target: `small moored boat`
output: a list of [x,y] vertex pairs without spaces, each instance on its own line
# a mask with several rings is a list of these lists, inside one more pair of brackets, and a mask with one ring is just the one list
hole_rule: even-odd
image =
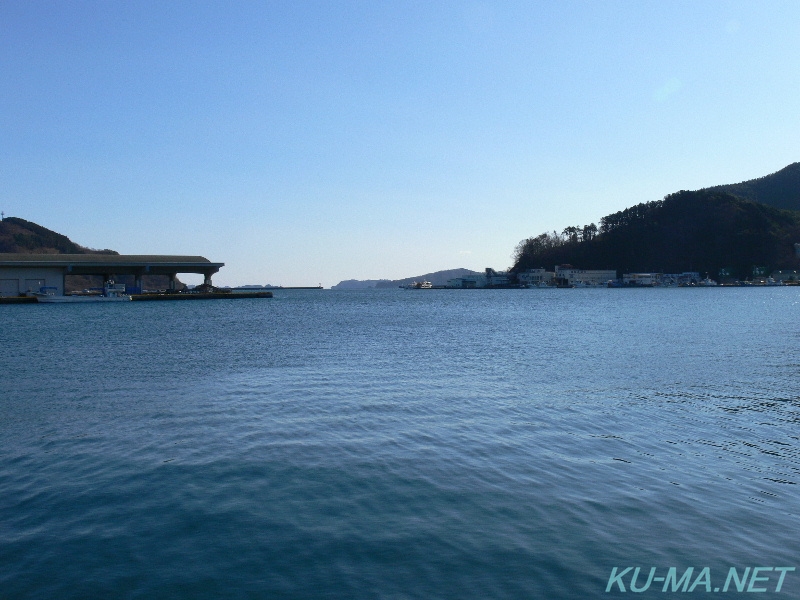
[[415,281],[415,282],[402,286],[406,289],[432,289],[433,287],[432,283],[428,281]]
[[75,303],[98,302],[107,302],[130,301],[132,297],[126,293],[126,289],[124,284],[117,284],[113,281],[107,281],[104,286],[102,294],[72,295],[56,295],[48,290],[35,294],[38,303]]

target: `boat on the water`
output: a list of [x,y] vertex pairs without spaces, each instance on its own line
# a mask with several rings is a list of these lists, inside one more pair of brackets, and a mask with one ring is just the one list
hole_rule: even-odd
[[697,283],[697,286],[707,287],[711,287],[718,286],[718,283],[714,280],[711,279],[707,276],[706,278]]
[[104,286],[102,294],[68,295],[57,295],[49,291],[43,290],[35,295],[38,303],[76,303],[99,302],[108,302],[131,301],[131,296],[126,293],[126,288],[124,284],[117,284],[113,281],[107,281]]
[[401,287],[403,287],[406,289],[433,289],[433,284],[428,281],[416,281]]

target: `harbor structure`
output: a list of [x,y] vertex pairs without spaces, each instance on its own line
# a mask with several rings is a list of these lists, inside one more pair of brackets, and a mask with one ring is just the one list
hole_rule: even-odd
[[485,268],[486,286],[489,287],[507,287],[511,282],[511,275],[507,272],[502,271],[498,272],[491,268]]
[[448,280],[445,287],[456,289],[473,289],[486,287],[486,279],[484,275],[476,274],[478,275],[457,278],[453,278]]
[[560,265],[555,267],[554,277],[557,284],[564,286],[599,286],[606,285],[609,281],[616,280],[617,276],[616,270],[599,270],[579,269],[567,264],[568,265]]
[[800,271],[796,270],[776,270],[771,273],[770,278],[775,282],[800,282]]
[[551,285],[553,282],[555,275],[555,271],[548,271],[543,268],[533,268],[518,274],[517,278],[519,283],[532,287]]
[[659,285],[666,286],[671,286],[675,285],[682,286],[686,286],[697,285],[702,279],[699,272],[687,271],[687,272],[668,274],[660,274]]
[[629,273],[623,274],[623,285],[630,286],[654,286],[659,284],[663,275],[662,273],[657,273],[648,272],[644,273]]
[[204,275],[204,285],[211,286],[211,278],[225,264],[212,262],[201,256],[144,255],[78,254],[24,254],[0,253],[0,297],[10,297],[40,292],[45,287],[51,294],[62,296],[65,292],[66,277],[70,275],[101,275],[106,283],[121,275],[134,275],[136,293],[142,290],[142,278],[146,275],[165,275],[169,277],[171,291],[176,291],[177,274],[182,273],[195,273]]

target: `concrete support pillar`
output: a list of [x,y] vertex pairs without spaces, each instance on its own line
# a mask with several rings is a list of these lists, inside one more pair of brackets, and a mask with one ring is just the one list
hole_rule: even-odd
[[170,283],[169,288],[171,291],[175,291],[177,286],[176,281],[177,273],[172,273],[169,275],[170,279]]
[[212,280],[211,278],[212,274],[210,273],[205,273],[204,276],[204,285],[211,286],[212,286]]
[[135,277],[134,282],[134,286],[139,289],[139,293],[143,293],[143,277],[141,274],[137,274],[133,277]]

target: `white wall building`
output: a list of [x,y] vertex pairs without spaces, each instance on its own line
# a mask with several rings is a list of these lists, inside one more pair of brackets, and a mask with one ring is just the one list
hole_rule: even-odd
[[629,273],[627,274],[623,274],[623,284],[633,286],[652,286],[660,284],[662,273]]
[[501,286],[507,286],[510,282],[510,278],[508,272],[498,272],[491,268],[486,268],[485,271],[486,284],[488,287]]
[[530,269],[517,275],[519,283],[531,286],[537,286],[541,284],[552,284],[555,274],[553,271],[547,271],[543,268],[539,268],[535,269]]
[[615,270],[588,270],[575,268],[570,265],[561,265],[555,267],[555,279],[560,283],[570,285],[603,285],[607,284],[609,280],[616,280],[617,276]]
[[463,289],[486,288],[486,278],[482,275],[474,275],[466,277],[449,279],[446,285],[447,288]]
[[665,286],[678,285],[695,285],[701,281],[701,279],[699,272],[681,272],[683,273],[667,274],[660,274],[660,284]]

